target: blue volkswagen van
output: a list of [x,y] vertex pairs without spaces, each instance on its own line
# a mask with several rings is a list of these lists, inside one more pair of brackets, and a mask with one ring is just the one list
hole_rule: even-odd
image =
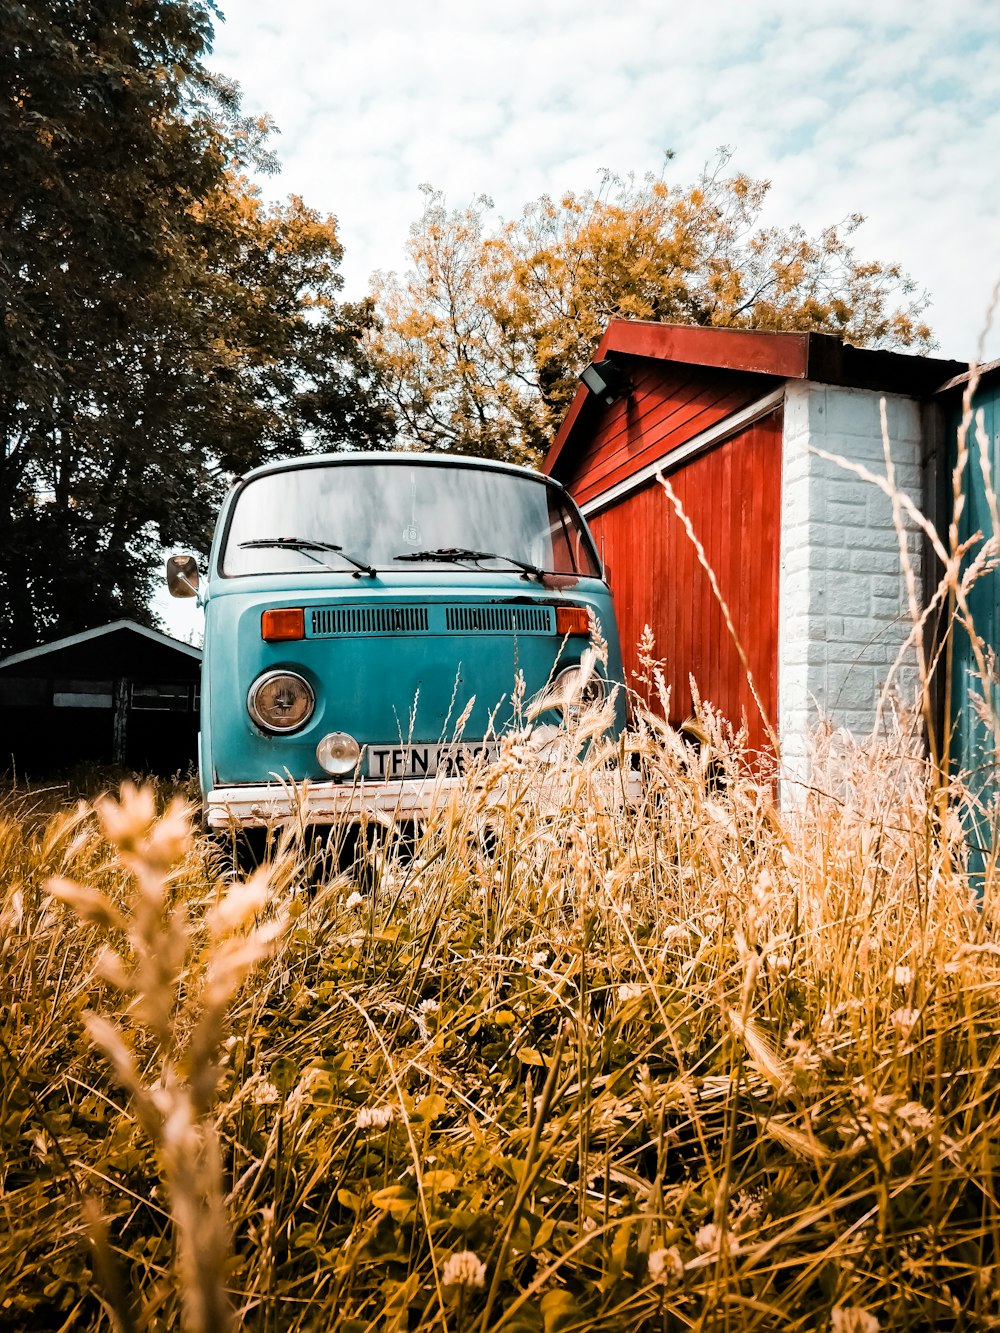
[[[539,720],[558,725],[562,699],[595,698],[614,690],[614,727],[625,726],[622,667],[610,592],[590,535],[575,505],[557,482],[527,469],[475,459],[421,453],[316,455],[265,465],[236,482],[221,511],[203,590],[193,556],[171,556],[166,572],[173,595],[198,596],[206,609],[199,764],[208,829],[259,827],[295,815],[314,825],[377,810],[399,820],[418,817],[442,799],[471,764],[494,751],[499,734],[519,724],[515,682],[523,676],[523,696],[556,700]],[[607,646],[607,663],[595,662],[590,640],[596,623]]]

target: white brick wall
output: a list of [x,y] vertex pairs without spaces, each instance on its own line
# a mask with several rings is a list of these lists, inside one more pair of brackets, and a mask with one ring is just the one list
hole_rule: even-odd
[[[866,466],[872,472],[885,475],[879,393],[790,381],[786,387],[782,469],[781,574],[779,604],[779,725],[785,773],[783,799],[795,801],[808,777],[807,732],[822,717],[861,736],[872,731],[878,698],[890,668],[911,627],[890,500],[875,486],[810,452],[813,446]],[[922,506],[921,422],[918,402],[886,394],[888,429],[897,485]],[[894,678],[894,690],[909,702],[918,684],[914,663],[910,659]],[[920,588],[921,541],[915,527],[907,521],[907,543]]]

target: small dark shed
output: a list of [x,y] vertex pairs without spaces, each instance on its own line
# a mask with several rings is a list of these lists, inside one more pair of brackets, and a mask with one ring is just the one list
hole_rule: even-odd
[[197,758],[201,650],[129,620],[121,620],[0,659],[0,768],[30,777],[53,774],[81,763],[114,763],[139,770],[167,774],[189,767]]

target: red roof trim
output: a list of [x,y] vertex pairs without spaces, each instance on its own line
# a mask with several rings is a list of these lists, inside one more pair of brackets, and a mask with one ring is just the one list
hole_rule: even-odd
[[597,357],[613,352],[725,369],[756,372],[787,378],[806,378],[810,335],[803,333],[764,332],[748,330],[665,324],[653,322],[615,320],[610,323],[601,342]]
[[[805,378],[808,369],[810,335],[802,333],[777,333],[668,324],[645,321],[612,320],[609,324],[594,355],[595,362],[613,353],[722,369],[755,372],[786,378]],[[550,476],[566,444],[574,433],[577,421],[592,398],[586,388],[581,385],[544,461],[542,470]]]
[[[781,379],[809,379],[824,383],[918,396],[934,392],[943,382],[967,369],[960,363],[909,354],[855,348],[830,335],[811,333],[791,333],[667,324],[645,321],[611,320],[594,355],[595,360],[614,354],[774,376]],[[543,463],[543,471],[551,476],[567,445],[580,426],[599,405],[581,385]]]

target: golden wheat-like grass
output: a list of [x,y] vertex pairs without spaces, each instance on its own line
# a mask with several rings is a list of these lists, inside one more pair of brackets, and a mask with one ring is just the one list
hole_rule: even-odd
[[[0,806],[0,1327],[18,1329],[387,1331],[782,1330],[788,1333],[1000,1329],[1000,901],[994,848],[970,866],[966,831],[996,795],[964,785],[932,723],[930,676],[947,658],[930,630],[931,610],[967,618],[969,585],[994,567],[997,531],[977,554],[959,544],[957,520],[936,546],[942,582],[923,611],[905,569],[921,672],[920,717],[885,705],[876,734],[862,741],[822,726],[815,732],[807,795],[782,807],[775,773],[745,755],[742,735],[701,707],[697,750],[667,725],[668,701],[649,635],[640,647],[642,693],[655,701],[625,745],[605,741],[606,714],[588,712],[539,750],[526,733],[504,737],[498,762],[475,774],[405,850],[383,825],[355,868],[340,874],[292,838],[267,870],[240,881],[218,847],[191,836],[185,811],[145,790],[48,812],[22,794]],[[983,708],[995,742],[995,663],[977,642]],[[958,511],[973,415],[969,398],[955,478]],[[888,440],[886,487],[899,525],[918,520],[893,490]],[[630,763],[641,776],[641,799],[627,802],[622,774]]]
[[150,797],[135,792],[34,825],[9,810],[1,827],[4,1166],[0,1285],[6,1327],[90,1327],[315,1329],[758,1329],[992,1327],[1000,1315],[995,1273],[1000,1227],[993,1166],[1000,1121],[1000,953],[994,892],[978,904],[966,881],[961,820],[939,821],[932,767],[902,730],[866,748],[834,734],[817,738],[813,793],[803,809],[781,813],[770,780],[751,769],[723,722],[704,712],[707,743],[696,753],[651,717],[634,739],[644,797],[630,810],[599,740],[584,759],[541,760],[516,738],[422,834],[413,856],[397,856],[388,833],[359,883],[348,874],[309,884],[288,859],[269,883],[232,881],[215,850],[191,839],[177,805],[155,818]]

